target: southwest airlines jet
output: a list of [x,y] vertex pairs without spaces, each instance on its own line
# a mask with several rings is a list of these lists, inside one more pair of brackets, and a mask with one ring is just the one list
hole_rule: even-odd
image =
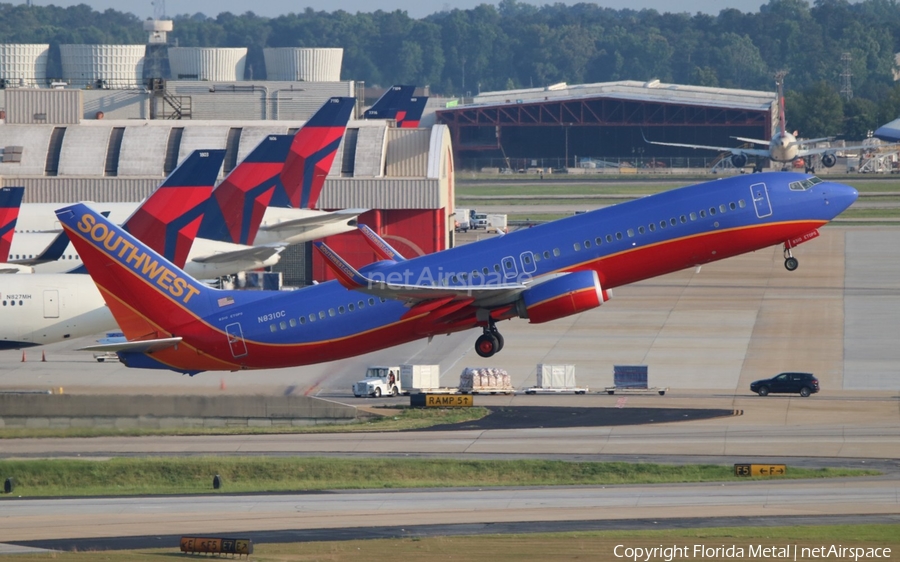
[[787,269],[797,268],[791,248],[816,236],[820,228],[852,204],[858,195],[854,188],[800,173],[768,173],[760,175],[738,176],[677,189],[429,255],[406,260],[369,229],[361,226],[362,238],[384,259],[356,270],[322,243],[316,245],[336,271],[338,279],[290,292],[246,292],[213,289],[197,281],[83,203],[57,210],[57,214],[128,341],[85,349],[115,351],[129,367],[169,369],[192,374],[207,370],[237,370],[296,366],[344,358],[427,337],[481,327],[475,346],[478,355],[489,357],[504,347],[497,322],[518,317],[540,324],[601,306],[618,286],[775,245],[783,245]]

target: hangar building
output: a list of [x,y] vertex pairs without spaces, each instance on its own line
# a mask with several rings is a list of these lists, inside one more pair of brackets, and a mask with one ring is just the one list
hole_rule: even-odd
[[582,161],[644,161],[660,159],[680,168],[705,166],[715,158],[715,154],[691,149],[647,144],[644,140],[737,147],[740,143],[731,137],[740,136],[769,140],[777,123],[777,101],[775,92],[765,92],[667,84],[656,81],[649,82],[625,81],[570,86],[564,83],[538,88],[480,93],[471,103],[437,111],[435,119],[449,127],[459,169],[477,169],[485,167],[506,167],[518,169],[534,166],[557,168],[577,167]]

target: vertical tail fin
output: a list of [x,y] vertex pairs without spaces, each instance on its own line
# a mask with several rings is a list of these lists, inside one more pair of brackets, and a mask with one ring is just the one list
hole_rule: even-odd
[[121,329],[129,339],[138,339],[151,334],[155,337],[169,337],[173,330],[209,313],[215,301],[214,290],[190,277],[174,264],[145,244],[86,205],[80,203],[57,210],[57,216],[88,271],[103,295]]
[[198,237],[237,244],[252,245],[266,210],[272,199],[275,189],[280,187],[280,176],[284,168],[294,137],[290,135],[270,135],[261,141],[257,146],[213,191],[201,224]]
[[9,258],[10,250],[24,192],[24,187],[5,187],[0,190],[0,262],[6,262]]
[[138,208],[124,223],[125,230],[144,242],[178,266],[183,268],[202,221],[206,206],[225,156],[225,150],[197,150],[190,154],[170,175]]
[[785,100],[784,99],[783,87],[784,73],[778,73],[776,76],[777,94],[778,100],[779,122],[777,134],[782,134],[786,132]]
[[364,112],[364,119],[393,119],[397,118],[397,112],[408,104],[409,100],[413,97],[415,86],[407,85],[394,85],[381,96],[370,109]]
[[316,205],[318,198],[339,146],[356,100],[351,97],[333,97],[328,100],[304,125],[295,135],[281,177],[281,188],[277,188],[269,205],[280,207],[312,208]]
[[428,99],[427,96],[411,97],[403,106],[403,108],[396,116],[397,127],[402,128],[416,128],[418,127]]

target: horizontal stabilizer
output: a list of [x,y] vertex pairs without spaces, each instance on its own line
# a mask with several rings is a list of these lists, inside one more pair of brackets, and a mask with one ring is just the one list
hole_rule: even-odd
[[195,258],[191,261],[207,264],[248,261],[257,262],[264,262],[273,256],[280,253],[286,246],[255,246],[233,251],[216,253],[206,256]]
[[337,222],[341,222],[349,220],[367,211],[366,209],[347,209],[318,214],[300,218],[281,221],[273,224],[260,227],[260,230],[271,231],[275,232],[296,230],[300,231],[309,230],[316,227]]
[[116,352],[123,351],[139,353],[146,353],[158,351],[176,346],[182,341],[182,337],[171,337],[148,340],[143,340],[127,341],[87,346],[75,349],[79,351],[108,352]]

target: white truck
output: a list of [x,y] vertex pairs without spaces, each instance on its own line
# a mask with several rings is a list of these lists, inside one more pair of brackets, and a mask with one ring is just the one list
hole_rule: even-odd
[[402,392],[402,385],[400,379],[400,366],[369,366],[366,372],[365,378],[355,383],[352,388],[354,396],[359,397],[365,396],[374,397],[379,397],[388,395],[397,396]]
[[466,208],[457,208],[455,211],[455,232],[467,232],[471,227],[471,210]]
[[406,364],[398,366],[372,366],[368,367],[365,378],[354,384],[352,388],[354,396],[358,397],[369,396],[367,397],[396,396],[403,394],[426,392],[430,389],[438,387],[440,372],[439,365],[417,365]]
[[481,228],[482,229],[487,229],[488,225],[488,215],[485,213],[472,213],[470,220],[470,228],[474,230]]

